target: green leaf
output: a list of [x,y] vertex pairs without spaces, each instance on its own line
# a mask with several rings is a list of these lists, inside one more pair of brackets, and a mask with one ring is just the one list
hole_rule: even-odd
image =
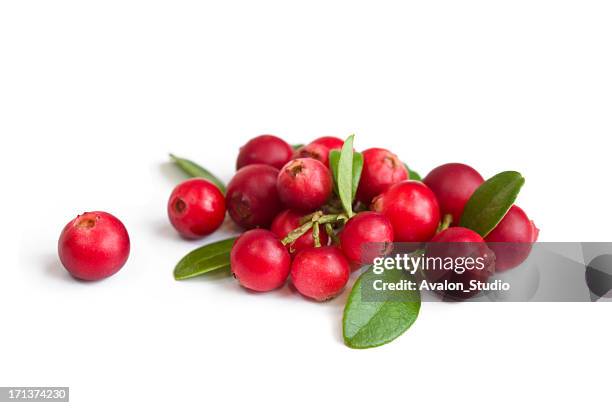
[[295,150],[297,150],[304,146],[304,144],[293,144],[292,147]]
[[353,155],[352,179],[352,202],[355,198],[360,179],[363,167],[363,154],[356,152],[354,152]]
[[223,270],[229,271],[230,259],[230,251],[237,237],[235,237],[205,245],[190,252],[179,261],[174,270],[174,276],[176,280],[182,280],[198,276],[206,273]]
[[354,135],[350,135],[345,141],[340,153],[340,156],[337,167],[337,180],[338,194],[341,202],[349,218],[353,216],[352,204],[353,194],[353,164],[354,166],[353,143]]
[[329,159],[330,167],[332,172],[334,188],[335,193],[338,194],[338,189],[337,185],[338,181],[337,179],[338,175],[338,165],[340,158],[340,154],[341,154],[340,150],[331,150],[329,153]]
[[[396,283],[406,279],[411,280],[411,276],[404,272],[396,269],[385,270],[383,274],[375,275],[372,267],[360,276],[353,287],[346,304],[343,317],[343,336],[345,344],[352,348],[368,348],[380,346],[390,342],[405,332],[416,320],[419,314],[421,301],[418,289],[410,290],[375,292],[372,285],[375,280],[381,280],[388,283]],[[363,299],[367,297],[376,296],[376,299]]]
[[460,222],[460,226],[471,229],[484,237],[496,227],[506,214],[515,201],[521,188],[524,184],[525,180],[521,174],[515,171],[505,171],[494,176],[483,183],[472,195],[466,204]]
[[207,170],[196,163],[190,160],[183,158],[177,157],[170,153],[170,157],[175,164],[186,174],[191,177],[196,177],[203,178],[213,183],[220,189],[223,194],[225,194],[226,188],[223,182],[218,178]]
[[404,162],[404,166],[408,172],[409,178],[409,180],[420,181],[422,181],[422,179],[420,175],[415,171],[411,170]]

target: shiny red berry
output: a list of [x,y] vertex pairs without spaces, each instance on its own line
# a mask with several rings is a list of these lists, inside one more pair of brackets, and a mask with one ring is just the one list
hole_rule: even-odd
[[172,192],[167,205],[167,211],[170,221],[174,227],[183,237],[191,239],[199,238],[207,235],[215,231],[223,222],[225,215],[225,198],[219,189],[212,183],[204,179],[194,178],[180,183]]
[[387,217],[383,214],[370,211],[366,211],[358,214],[351,218],[346,224],[340,235],[340,246],[344,254],[350,261],[361,264],[370,264],[377,257],[384,256],[390,252],[394,238],[393,226]]
[[323,301],[334,297],[342,291],[348,281],[350,270],[349,264],[341,251],[335,247],[320,247],[306,249],[298,253],[295,257],[291,267],[291,277],[293,284],[300,294],[318,301]]
[[272,166],[261,164],[247,165],[238,171],[231,180],[227,187],[226,198],[226,207],[231,218],[241,227],[247,229],[259,227],[268,227],[274,218],[283,208],[277,190],[278,170]]
[[342,149],[344,142],[343,140],[337,137],[331,136],[324,136],[316,139],[311,142],[311,143],[315,143],[323,145],[329,149],[330,150],[338,150]]
[[83,280],[93,281],[105,278],[119,271],[128,259],[130,248],[130,240],[126,229],[121,221],[109,213],[100,211],[86,212],[78,216],[67,224],[61,233],[58,244],[59,257],[63,265],[73,277]]
[[278,176],[277,185],[278,192],[281,200],[287,207],[297,210],[306,212],[315,210],[326,203],[332,191],[332,179],[330,171],[320,162],[316,160],[308,158],[301,158],[290,161],[282,168]]
[[433,192],[423,183],[416,181],[404,181],[390,187],[386,192],[375,198],[372,204],[372,209],[382,213],[387,216],[393,226],[395,242],[427,242],[433,237],[440,221],[439,205]]
[[467,165],[459,163],[448,163],[435,168],[422,180],[435,194],[440,206],[441,214],[450,214],[453,218],[453,225],[458,225],[465,205],[473,193],[484,181],[483,177],[474,169]]
[[[271,225],[271,231],[276,234],[276,236],[282,239],[288,235],[288,234],[300,226],[300,220],[307,214],[288,209],[286,209],[277,215]],[[304,249],[314,247],[314,239],[312,233],[312,228],[292,243],[287,245],[289,252],[294,255]],[[327,245],[328,241],[328,236],[325,231],[324,227],[320,226],[319,237],[321,245]]]
[[270,165],[278,169],[282,168],[292,157],[293,153],[292,147],[285,141],[273,135],[261,135],[250,140],[241,148],[238,157],[236,167],[238,169],[251,164],[265,164]]
[[429,282],[440,283],[461,284],[453,288],[449,285],[447,289],[436,291],[444,297],[453,300],[463,300],[474,296],[481,291],[471,287],[472,282],[481,283],[486,283],[494,270],[495,257],[480,235],[469,229],[461,227],[451,227],[437,234],[427,245],[424,258],[429,260],[430,267],[424,269],[424,275]]
[[311,158],[322,162],[325,166],[329,166],[329,152],[332,150],[338,150],[342,148],[344,142],[338,138],[329,136],[325,136],[314,140],[314,141],[302,147],[296,151],[294,158]]
[[521,264],[529,255],[532,246],[531,244],[537,240],[539,230],[520,207],[513,205],[498,225],[486,236],[486,240],[490,248],[496,253],[496,271],[501,272],[515,267]]
[[357,192],[357,198],[365,204],[369,204],[374,197],[384,192],[391,186],[408,178],[408,173],[405,167],[395,154],[385,149],[377,148],[371,148],[362,152],[363,156],[363,168]]
[[276,235],[269,231],[261,229],[255,229],[243,233],[233,245],[230,255],[230,264],[232,272],[241,285],[249,289],[260,292],[273,290],[282,286],[288,277],[291,261],[289,254]]

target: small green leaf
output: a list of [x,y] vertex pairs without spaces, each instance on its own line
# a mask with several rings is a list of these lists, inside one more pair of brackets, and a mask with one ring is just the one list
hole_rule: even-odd
[[[409,280],[413,278],[403,271],[392,269],[385,270],[383,274],[375,275],[372,267],[366,271],[360,276],[354,285],[349,296],[344,310],[343,321],[343,336],[346,345],[352,348],[368,348],[380,346],[390,342],[405,332],[416,320],[419,314],[421,301],[418,289],[389,292],[378,292],[374,295],[381,299],[363,300],[366,292],[375,293],[372,285],[375,280],[380,280],[387,283],[396,283],[402,280]],[[384,298],[386,293],[389,298]]]
[[291,146],[293,147],[292,148],[295,150],[297,150],[304,146],[304,144],[295,144]]
[[363,167],[363,155],[357,152],[353,152],[353,160],[352,175],[353,175],[352,182],[352,202],[355,198],[355,197],[359,183]]
[[207,170],[196,163],[190,160],[183,158],[177,157],[170,153],[170,157],[177,166],[190,177],[196,177],[203,178],[211,182],[217,186],[223,194],[225,194],[226,188],[222,181]]
[[334,192],[338,194],[337,180],[338,172],[338,165],[340,157],[340,150],[331,150],[329,153],[329,159],[330,167],[332,172]]
[[420,181],[422,181],[422,179],[420,175],[415,171],[411,170],[404,162],[404,166],[408,172],[409,178],[409,180]]
[[353,143],[354,135],[350,135],[345,141],[340,153],[340,156],[337,167],[337,180],[338,194],[341,202],[349,218],[353,215],[352,205],[353,191],[353,166],[354,162],[353,157]]
[[466,204],[460,222],[460,226],[471,229],[484,237],[495,228],[503,218],[514,203],[525,180],[521,174],[515,171],[505,171],[492,177],[482,184],[472,195]]
[[235,237],[205,245],[190,252],[178,262],[174,270],[174,276],[176,280],[182,280],[198,276],[207,273],[221,270],[225,270],[229,271],[230,259],[230,252],[234,243],[237,238]]

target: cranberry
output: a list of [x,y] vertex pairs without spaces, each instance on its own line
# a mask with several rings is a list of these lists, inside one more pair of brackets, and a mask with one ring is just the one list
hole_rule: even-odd
[[219,189],[215,185],[208,181],[203,179],[195,178],[180,183],[173,191],[168,201],[167,210],[170,221],[174,227],[183,237],[191,239],[203,237],[213,232],[222,224],[225,214],[225,198]]
[[529,255],[532,246],[531,244],[537,240],[539,230],[520,207],[513,205],[501,221],[486,237],[489,247],[496,253],[496,271],[501,272],[515,267],[522,263]]
[[427,245],[424,259],[431,263],[431,267],[423,269],[426,279],[431,283],[441,283],[460,284],[460,286],[436,292],[444,297],[456,300],[466,299],[481,292],[470,287],[472,281],[486,283],[491,275],[495,262],[495,257],[480,235],[469,229],[461,227],[451,227],[437,234]]
[[105,278],[119,271],[128,259],[130,248],[130,240],[126,229],[120,220],[108,213],[99,211],[82,213],[67,224],[61,233],[58,244],[59,257],[63,265],[73,277],[83,280],[93,281]]
[[329,136],[325,136],[314,140],[314,141],[302,147],[296,151],[294,158],[312,158],[321,162],[326,166],[329,166],[329,152],[332,150],[338,150],[342,148],[344,142],[338,138]]
[[484,181],[483,177],[474,169],[467,165],[459,163],[448,163],[435,168],[424,178],[423,182],[433,191],[437,198],[440,208],[442,214],[452,214],[454,226],[459,223],[465,205],[473,193]]
[[394,239],[393,227],[387,217],[382,214],[370,211],[365,211],[356,215],[349,220],[340,234],[340,246],[346,257],[353,262],[363,264],[368,264],[372,263],[374,258],[388,254]]
[[226,207],[231,218],[241,227],[247,229],[259,227],[268,227],[274,218],[282,209],[276,186],[279,171],[272,166],[261,164],[247,165],[236,173],[228,185],[226,196]]
[[341,251],[335,247],[320,247],[306,249],[298,253],[293,262],[291,269],[291,277],[293,284],[298,291],[303,295],[318,301],[323,301],[332,298],[341,292],[348,281],[350,270],[349,264]]
[[311,142],[311,143],[315,143],[323,145],[329,149],[330,150],[338,150],[342,149],[344,142],[343,140],[337,137],[329,136],[324,136],[318,138]]
[[392,185],[404,180],[408,179],[408,173],[405,167],[395,154],[385,149],[377,148],[371,148],[362,152],[363,156],[363,167],[356,198],[368,205],[374,197],[384,192]]
[[[300,219],[307,214],[288,209],[278,214],[272,223],[271,230],[274,233],[281,239],[287,236],[292,231],[300,226]],[[312,233],[312,229],[310,229],[287,247],[290,253],[293,254],[305,249],[314,247],[314,239]],[[326,245],[328,241],[328,236],[322,226],[319,232],[319,240],[322,245]]]
[[420,182],[407,180],[392,186],[384,193],[375,198],[372,204],[372,209],[382,213],[388,217],[393,227],[395,240],[399,242],[427,242],[433,237],[440,221],[439,205],[433,192],[424,184]]
[[287,206],[293,209],[304,211],[312,211],[326,203],[332,191],[332,178],[329,170],[319,161],[309,158],[301,158],[290,161],[282,168],[278,176],[277,184],[278,192],[282,202]]
[[249,289],[260,292],[273,290],[282,286],[288,277],[291,261],[289,254],[276,235],[269,231],[261,229],[256,229],[243,233],[235,242],[230,254],[230,263],[232,272],[241,285]]
[[282,168],[292,157],[293,153],[292,147],[282,139],[272,135],[261,135],[250,140],[241,148],[237,160],[236,168],[239,169],[247,165],[254,164],[265,164],[270,165],[278,169]]

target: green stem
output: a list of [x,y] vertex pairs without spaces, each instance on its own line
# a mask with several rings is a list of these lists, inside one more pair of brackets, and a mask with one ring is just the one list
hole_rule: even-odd
[[[314,222],[313,225],[313,233],[314,245],[316,248],[321,247],[320,237],[319,224],[318,222]],[[330,224],[325,224],[328,225]]]
[[312,222],[307,222],[289,233],[285,238],[281,241],[283,245],[287,245],[292,243],[312,228],[313,224]]
[[297,228],[289,233],[282,241],[283,245],[287,245],[292,243],[312,228],[313,228],[313,238],[316,227],[318,232],[318,225],[338,222],[340,221],[345,222],[349,218],[344,214],[329,214],[325,215],[320,211],[319,211],[305,217],[301,220],[302,224]]
[[445,230],[446,229],[452,224],[453,220],[453,218],[451,214],[445,214],[436,232],[438,233]]
[[335,244],[337,244],[339,243],[339,239],[332,226],[331,223],[326,223],[325,226],[326,231],[328,236],[333,240],[331,241]]

